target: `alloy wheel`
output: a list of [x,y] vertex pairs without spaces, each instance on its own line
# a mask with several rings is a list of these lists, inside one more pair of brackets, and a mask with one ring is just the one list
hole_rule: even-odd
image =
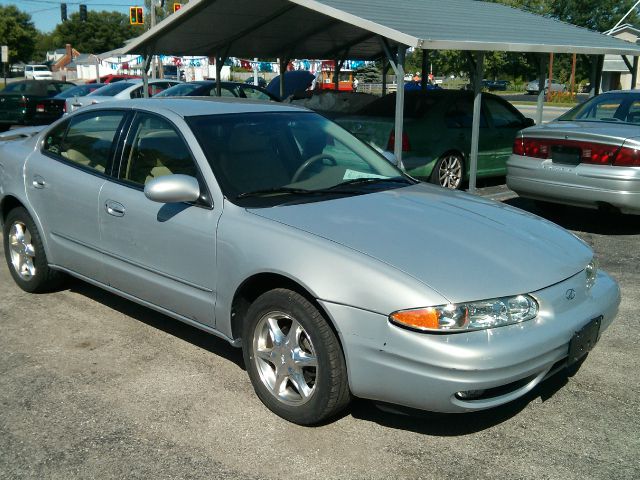
[[312,341],[305,329],[291,316],[282,312],[269,312],[260,319],[254,331],[253,340],[253,357],[260,379],[269,392],[281,402],[291,406],[298,406],[307,403],[312,397],[316,390],[316,380],[318,373],[318,361]]
[[35,260],[35,249],[32,243],[32,238],[31,234],[26,226],[23,222],[17,221],[11,225],[9,232],[9,244],[11,263],[15,271],[21,279],[26,281],[30,280],[36,275]]
[[462,179],[462,163],[459,157],[455,155],[449,155],[444,157],[440,163],[438,171],[438,180],[441,187],[452,189],[456,189],[460,186]]

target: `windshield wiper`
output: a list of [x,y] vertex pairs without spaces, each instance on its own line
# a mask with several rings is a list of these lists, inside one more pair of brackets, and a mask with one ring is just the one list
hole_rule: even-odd
[[399,183],[411,185],[414,184],[411,180],[403,177],[381,178],[376,177],[376,178],[365,177],[363,178],[359,178],[347,180],[340,183],[329,188],[328,190],[338,189],[344,186],[362,185],[380,183]]

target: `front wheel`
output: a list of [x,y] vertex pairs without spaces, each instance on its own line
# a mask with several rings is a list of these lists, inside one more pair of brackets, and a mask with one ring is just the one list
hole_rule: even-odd
[[461,188],[463,179],[464,165],[464,161],[461,155],[456,153],[449,153],[440,158],[436,164],[430,178],[431,183],[433,183],[445,188],[453,189],[453,190]]
[[5,256],[10,272],[15,282],[22,290],[32,293],[39,293],[54,290],[60,286],[64,277],[62,273],[49,268],[41,237],[33,220],[25,208],[19,207],[10,211],[5,222],[3,235]]
[[345,360],[336,335],[316,307],[299,293],[284,289],[274,289],[258,297],[248,310],[243,329],[243,352],[245,363],[250,379],[258,397],[269,409],[286,420],[302,425],[316,424],[335,415],[349,403],[350,398]]

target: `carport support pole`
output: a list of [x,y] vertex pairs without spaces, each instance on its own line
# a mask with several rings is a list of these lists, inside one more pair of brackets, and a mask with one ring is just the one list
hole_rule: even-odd
[[388,62],[387,60],[383,60],[382,71],[382,94],[384,97],[387,93],[387,77],[386,77],[389,66]]
[[389,44],[385,38],[380,37],[380,42],[388,60],[396,76],[396,82],[397,86],[395,112],[394,149],[394,155],[396,159],[398,168],[404,171],[404,166],[402,160],[403,129],[404,113],[404,98],[405,94],[404,81],[404,65],[407,46],[401,45],[397,45],[397,53],[393,53]]
[[284,100],[285,88],[285,75],[288,63],[288,59],[282,58],[279,59],[280,79],[279,86],[280,90],[279,94],[281,99]]
[[591,73],[591,86],[589,94],[589,98],[599,95],[600,91],[600,86],[602,79],[602,74],[604,59],[603,54],[598,56],[592,56],[591,59],[592,66]]
[[216,96],[220,97],[221,95],[221,73],[223,61],[221,56],[216,55],[215,59],[216,77]]
[[638,75],[638,69],[639,57],[634,55],[633,60],[631,84],[631,89],[635,89],[636,87]]
[[142,77],[143,83],[143,98],[149,98],[149,86],[148,71],[151,61],[152,56],[149,54],[145,56],[143,67]]
[[545,84],[546,72],[546,56],[542,55],[539,55],[538,60],[538,80],[539,90],[537,100],[536,118],[535,119],[537,125],[541,125],[543,120],[543,112],[545,97],[544,88],[539,87]]
[[428,78],[429,74],[427,72],[428,62],[428,58],[429,54],[428,50],[423,49],[422,52],[421,78],[421,91],[427,91]]
[[474,104],[472,130],[470,160],[469,189],[469,193],[475,193],[476,188],[477,168],[478,156],[482,97],[482,82],[484,71],[484,51],[475,52],[474,79]]

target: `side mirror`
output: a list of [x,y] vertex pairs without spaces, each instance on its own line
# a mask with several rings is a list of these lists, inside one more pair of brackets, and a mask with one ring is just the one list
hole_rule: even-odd
[[190,176],[179,174],[173,174],[159,177],[148,182],[144,188],[144,193],[147,198],[155,202],[166,203],[195,202],[200,196],[200,188],[197,179]]
[[536,125],[535,120],[531,118],[525,118],[523,124],[525,128],[527,127],[531,127]]

